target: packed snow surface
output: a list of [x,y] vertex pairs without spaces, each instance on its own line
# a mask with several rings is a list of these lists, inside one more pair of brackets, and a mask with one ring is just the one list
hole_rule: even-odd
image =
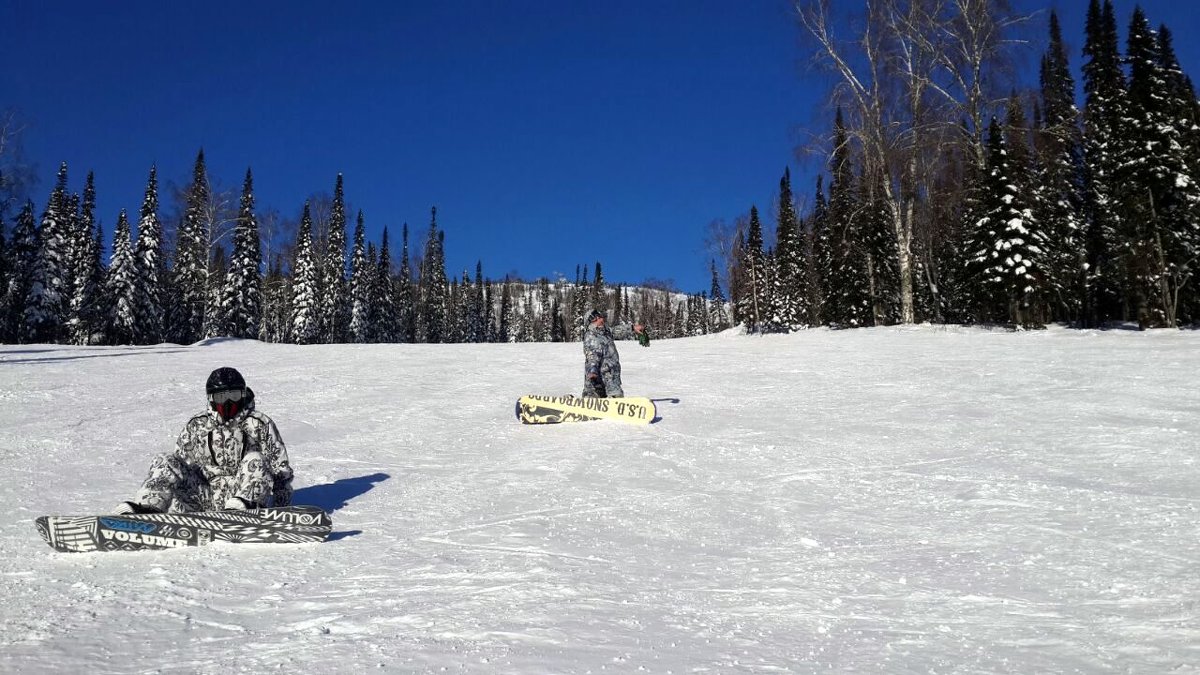
[[[1004,331],[918,326],[772,336],[724,334],[650,344],[620,343],[626,392],[656,398],[660,420],[641,428],[611,421],[523,427],[512,414],[519,395],[578,392],[584,375],[579,344],[302,346],[219,340],[191,346],[92,347],[0,346],[0,673],[466,672],[481,673],[760,673],[1193,672],[1200,663],[1200,385],[1200,331]],[[211,368],[237,366],[283,433],[296,473],[296,501],[325,507],[335,520],[330,542],[298,545],[232,544],[156,552],[63,554],[51,550],[34,531],[35,516],[100,513],[134,494],[154,453],[168,451],[189,416],[203,409],[203,383]]]

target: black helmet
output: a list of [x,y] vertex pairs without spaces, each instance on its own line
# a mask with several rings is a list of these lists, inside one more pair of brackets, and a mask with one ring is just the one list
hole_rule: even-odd
[[237,370],[231,367],[222,367],[212,371],[206,382],[206,394],[212,394],[216,392],[245,389],[246,385],[244,378]]
[[597,319],[602,319],[607,320],[606,313],[598,309],[594,309],[587,315],[587,321],[589,324],[593,322]]

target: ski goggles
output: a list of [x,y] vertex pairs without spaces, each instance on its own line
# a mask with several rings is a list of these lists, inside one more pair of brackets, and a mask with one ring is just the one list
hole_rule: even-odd
[[231,390],[215,392],[209,395],[210,402],[217,404],[236,403],[241,402],[244,397],[244,390],[239,389],[237,390]]

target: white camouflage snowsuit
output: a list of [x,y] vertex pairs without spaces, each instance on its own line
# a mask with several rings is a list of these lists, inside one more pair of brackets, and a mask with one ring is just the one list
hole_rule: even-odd
[[[621,325],[615,326],[611,331],[607,326],[589,325],[584,332],[583,341],[583,350],[585,358],[585,382],[583,397],[606,397],[615,398],[624,396],[621,378],[621,366],[614,339],[614,331],[625,339],[633,335],[631,327]],[[594,373],[600,376],[595,379],[588,376]]]
[[165,511],[176,512],[221,509],[229,497],[238,497],[251,504],[267,505],[270,498],[275,506],[285,506],[291,503],[293,474],[284,444],[274,422],[264,414],[255,411],[253,392],[247,387],[244,408],[227,423],[211,409],[190,419],[179,436],[174,454],[155,455],[146,479],[135,498],[138,503]]

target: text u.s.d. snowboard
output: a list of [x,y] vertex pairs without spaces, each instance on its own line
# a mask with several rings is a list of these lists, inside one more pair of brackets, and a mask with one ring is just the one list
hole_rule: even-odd
[[331,532],[332,522],[328,513],[316,506],[289,506],[248,510],[231,510],[176,513],[147,513],[112,515],[70,516],[43,516],[36,519],[35,526],[44,540],[55,549],[64,552],[87,552],[126,551],[201,546],[216,541],[239,543],[299,543],[324,541]]
[[570,395],[562,396],[549,396],[527,395],[518,400],[515,411],[518,419],[524,424],[551,424],[564,422],[608,419],[633,424],[649,424],[656,418],[656,407],[651,399],[642,397],[610,398],[579,397]]

